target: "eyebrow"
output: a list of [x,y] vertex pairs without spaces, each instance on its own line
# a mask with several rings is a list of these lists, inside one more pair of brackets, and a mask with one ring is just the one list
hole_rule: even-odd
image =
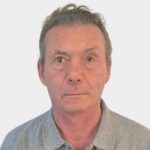
[[61,55],[69,55],[64,51],[59,49],[55,49],[55,51],[52,55],[60,54]]
[[96,46],[89,48],[85,49],[85,52],[88,52],[98,48],[98,46]]
[[[69,54],[63,50],[57,49],[56,48],[54,54],[52,54],[53,56],[57,54],[60,55],[58,54],[63,55],[67,55],[68,57]],[[98,46],[93,46],[95,47],[88,48],[83,51],[83,53],[84,53],[88,52],[93,51],[93,50],[98,48]]]

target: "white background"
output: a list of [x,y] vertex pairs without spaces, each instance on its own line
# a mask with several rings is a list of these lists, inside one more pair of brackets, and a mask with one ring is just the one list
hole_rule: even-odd
[[107,85],[103,97],[108,106],[113,110],[144,125],[149,128],[150,128],[150,69],[150,10],[149,0],[75,0],[73,1],[65,0],[0,0],[0,145],[6,135],[10,130],[19,125],[43,113],[49,109],[51,105],[46,88],[39,82],[36,65],[39,54],[38,41],[42,23],[46,16],[56,8],[70,2],[74,2],[78,4],[85,4],[95,11],[101,12],[103,14],[107,24],[107,29],[110,35],[112,41],[113,49],[112,75],[109,83]]

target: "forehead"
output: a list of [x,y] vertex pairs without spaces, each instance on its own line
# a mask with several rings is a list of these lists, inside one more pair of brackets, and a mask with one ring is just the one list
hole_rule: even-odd
[[89,24],[87,25],[76,25],[78,24],[74,25],[68,26],[70,25],[62,26],[57,26],[50,29],[47,33],[44,41],[45,49],[51,51],[55,49],[58,49],[70,51],[76,51],[77,53],[78,49],[80,51],[94,47],[98,47],[101,49],[105,49],[105,40],[103,34],[99,28],[97,26]]

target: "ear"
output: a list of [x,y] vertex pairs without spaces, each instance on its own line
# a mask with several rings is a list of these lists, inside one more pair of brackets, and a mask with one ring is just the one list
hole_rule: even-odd
[[37,65],[38,73],[40,80],[45,86],[46,84],[44,74],[44,69],[40,61],[38,61]]
[[111,74],[111,61],[107,63],[107,71],[106,84],[108,82]]

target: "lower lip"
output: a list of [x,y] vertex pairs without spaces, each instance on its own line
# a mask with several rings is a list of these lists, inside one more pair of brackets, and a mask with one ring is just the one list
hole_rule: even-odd
[[63,96],[70,97],[78,97],[88,95],[85,93],[83,94],[67,94]]

